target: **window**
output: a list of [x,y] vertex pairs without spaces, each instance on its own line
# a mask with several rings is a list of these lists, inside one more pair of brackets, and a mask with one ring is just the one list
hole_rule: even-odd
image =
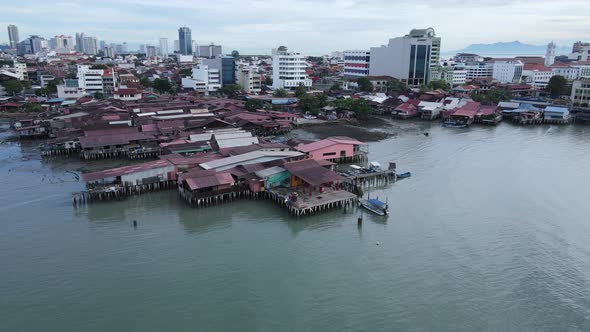
[[330,152],[326,153],[323,153],[323,156],[335,156],[336,154],[336,152]]

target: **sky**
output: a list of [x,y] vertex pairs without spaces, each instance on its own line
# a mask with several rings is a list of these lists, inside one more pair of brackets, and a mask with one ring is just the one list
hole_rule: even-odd
[[21,40],[35,33],[47,38],[62,34],[74,36],[78,31],[108,42],[127,42],[133,46],[140,44],[158,45],[158,38],[167,37],[171,48],[178,37],[178,26],[189,26],[192,30],[192,37],[198,44],[219,43],[227,54],[235,48],[242,54],[270,54],[271,49],[283,45],[306,54],[317,55],[348,49],[365,49],[386,44],[389,38],[406,35],[412,28],[433,27],[442,41],[442,52],[461,49],[473,43],[489,43],[518,40],[524,43],[541,45],[553,40],[560,46],[569,45],[576,40],[590,41],[590,25],[588,21],[590,10],[590,0],[429,0],[425,1],[399,0],[221,0],[124,0],[64,1],[30,0],[4,1],[0,2],[0,44],[8,41],[6,26],[10,24],[18,25]]

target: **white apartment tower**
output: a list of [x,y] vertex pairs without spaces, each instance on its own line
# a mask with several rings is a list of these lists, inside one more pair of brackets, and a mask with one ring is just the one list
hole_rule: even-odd
[[555,58],[556,46],[554,42],[552,41],[547,45],[547,49],[544,63],[547,68],[555,63]]
[[412,86],[416,86],[428,83],[430,75],[430,68],[439,66],[441,38],[437,37],[433,28],[425,29],[412,29],[407,36],[390,39],[388,45],[384,45],[380,47],[372,47],[370,50],[370,61],[369,72],[370,76],[390,76],[406,82]]
[[166,38],[160,38],[159,40],[159,44],[160,56],[165,59],[168,58],[169,53],[168,48],[168,39]]
[[288,89],[292,89],[296,88],[301,84],[307,87],[311,87],[312,83],[306,73],[307,64],[305,60],[305,56],[297,52],[289,51],[286,46],[281,46],[278,48],[272,50],[273,82],[272,89],[277,89],[281,88]]

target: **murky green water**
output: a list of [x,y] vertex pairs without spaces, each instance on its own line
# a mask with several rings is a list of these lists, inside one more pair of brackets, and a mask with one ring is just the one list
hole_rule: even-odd
[[[171,190],[116,202],[73,209],[69,194],[84,187],[69,170],[83,166],[75,159],[40,160],[32,143],[3,142],[0,147],[0,331],[441,331],[590,331],[590,127],[572,126],[514,127],[506,123],[496,128],[444,129],[435,124],[406,122],[401,136],[370,144],[371,159],[382,162],[397,161],[399,171],[411,170],[413,177],[371,193],[388,198],[393,213],[386,222],[366,214],[362,228],[356,228],[356,214],[337,211],[296,221],[270,202],[245,201],[201,210],[188,208]],[[132,219],[140,221],[137,230],[131,226]],[[11,134],[3,126],[2,140]],[[101,166],[86,163],[85,168]]]

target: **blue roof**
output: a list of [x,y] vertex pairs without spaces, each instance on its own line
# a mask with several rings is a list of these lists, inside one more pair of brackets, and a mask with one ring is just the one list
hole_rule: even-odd
[[383,202],[377,199],[368,199],[368,202],[371,204],[381,208],[385,208],[386,206],[387,205]]
[[74,100],[66,100],[62,102],[61,105],[64,106],[75,104],[77,102]]
[[545,110],[545,112],[563,113],[567,113],[569,112],[568,108],[562,107],[548,106]]
[[53,98],[48,100],[45,102],[52,103],[58,103],[58,102],[60,103],[64,101],[66,99],[62,98]]

